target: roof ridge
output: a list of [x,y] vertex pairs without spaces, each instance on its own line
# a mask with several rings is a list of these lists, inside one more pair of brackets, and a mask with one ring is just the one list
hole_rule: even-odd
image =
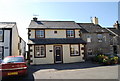
[[16,24],[16,22],[0,22],[0,24]]
[[[35,22],[41,22],[39,21],[46,22],[76,22],[74,21],[66,21],[56,20],[58,21],[52,20],[39,20]],[[32,21],[34,21],[33,19]]]

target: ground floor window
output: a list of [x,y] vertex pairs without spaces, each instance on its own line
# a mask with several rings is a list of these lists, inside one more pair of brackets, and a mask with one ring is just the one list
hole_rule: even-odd
[[35,45],[35,57],[45,57],[46,56],[45,51],[45,45]]
[[70,56],[80,56],[79,45],[70,45]]
[[0,59],[4,58],[3,57],[3,46],[0,46]]
[[0,30],[0,41],[3,41],[3,30]]
[[93,55],[92,51],[93,50],[89,48],[88,51],[88,55]]

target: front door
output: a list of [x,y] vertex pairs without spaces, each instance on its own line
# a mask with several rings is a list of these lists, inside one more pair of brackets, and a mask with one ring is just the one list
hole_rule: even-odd
[[62,63],[62,46],[54,46],[54,51],[55,63]]
[[113,50],[114,54],[117,54],[117,46],[113,46]]

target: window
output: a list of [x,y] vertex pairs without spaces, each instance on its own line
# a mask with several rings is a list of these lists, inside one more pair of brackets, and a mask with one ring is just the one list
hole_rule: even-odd
[[36,45],[35,48],[35,57],[45,57],[45,46],[43,45]]
[[79,45],[70,45],[70,56],[80,56],[79,49]]
[[89,34],[89,36],[87,36],[87,42],[92,42],[92,38]]
[[0,30],[0,41],[3,41],[3,30]]
[[92,49],[89,48],[88,51],[88,55],[92,55]]
[[44,38],[44,30],[36,30],[36,38]]
[[67,30],[67,37],[74,37],[74,32],[75,34],[74,30]]
[[0,46],[0,59],[2,59],[3,55],[3,48],[4,47]]
[[102,36],[103,38],[102,34],[97,34],[98,40],[98,42],[102,42]]
[[54,31],[55,34],[57,34],[57,31]]
[[4,59],[3,62],[4,63],[13,63],[24,62],[24,58],[22,57],[8,57]]

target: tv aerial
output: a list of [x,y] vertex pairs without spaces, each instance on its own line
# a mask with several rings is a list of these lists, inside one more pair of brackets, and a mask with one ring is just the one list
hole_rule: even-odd
[[38,17],[40,15],[36,14],[33,14],[33,17]]

